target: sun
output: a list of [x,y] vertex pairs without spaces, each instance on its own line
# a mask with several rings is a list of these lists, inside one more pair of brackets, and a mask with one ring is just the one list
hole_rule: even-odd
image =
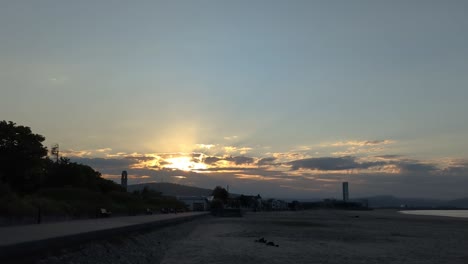
[[198,170],[207,168],[206,164],[194,162],[191,157],[177,157],[173,158],[169,158],[165,160],[169,164],[166,164],[162,167],[167,168],[176,169],[186,171]]

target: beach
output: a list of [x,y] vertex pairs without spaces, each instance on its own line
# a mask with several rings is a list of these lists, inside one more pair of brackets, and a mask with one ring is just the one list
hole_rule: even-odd
[[[350,264],[359,263],[443,263],[468,264],[468,219],[460,218],[409,215],[401,214],[394,210],[354,211],[328,210],[312,210],[310,211],[262,212],[257,213],[249,212],[244,217],[230,218],[207,217],[190,222],[157,229],[149,232],[130,235],[103,241],[96,241],[68,251],[42,259],[39,263],[233,263],[346,263]],[[262,238],[275,245],[270,246],[265,243],[255,242]]]
[[[335,263],[449,263],[468,263],[468,219],[456,219],[444,217],[417,216],[403,215],[394,210],[352,211],[317,210],[317,211],[249,213],[245,218],[215,218],[198,225],[188,238],[179,241],[168,251],[162,263],[166,264],[179,263]],[[254,241],[262,237],[280,247],[270,246]]]

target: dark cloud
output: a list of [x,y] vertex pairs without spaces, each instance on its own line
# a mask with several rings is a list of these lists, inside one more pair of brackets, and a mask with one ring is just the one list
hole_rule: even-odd
[[442,171],[446,174],[455,175],[459,175],[468,176],[468,166],[450,166],[446,168]]
[[94,158],[81,158],[77,157],[75,158],[71,158],[72,161],[75,162],[87,165],[102,173],[109,174],[120,174],[122,170],[127,170],[132,165],[138,163],[137,161],[130,159],[116,159]]
[[204,163],[211,165],[217,162],[218,161],[223,160],[233,162],[237,165],[241,165],[250,164],[254,163],[254,158],[242,156],[230,157],[224,157],[222,158],[213,156],[209,156],[204,159]]
[[237,156],[235,157],[230,157],[223,159],[225,160],[233,162],[237,165],[251,164],[254,163],[254,159],[250,157],[241,156]]
[[443,171],[444,174],[455,175],[459,175],[468,176],[468,160],[459,160],[457,161],[456,161],[446,168]]
[[112,168],[121,167],[125,168],[131,165],[136,163],[137,162],[131,160],[125,159],[115,159],[95,158],[72,158],[72,161],[88,165],[92,167],[107,168]]
[[[334,170],[338,171],[342,170],[363,169],[368,169],[368,168],[386,165],[394,165],[400,169],[402,173],[408,174],[423,173],[430,173],[439,170],[436,165],[422,162],[416,160],[412,160],[404,159],[406,160],[384,161],[362,162],[358,162],[356,157],[347,156],[345,157],[326,157],[303,159],[294,161],[287,163],[290,165],[292,170],[305,169],[310,169],[326,171],[330,171]],[[394,158],[395,156],[391,156],[387,155],[386,158]]]
[[340,170],[363,169],[368,168],[376,166],[380,166],[386,164],[385,162],[367,162],[361,163],[357,162],[355,157],[348,156],[346,157],[328,157],[312,158],[297,160],[287,163],[287,164],[291,165],[291,170],[306,169],[310,169],[327,171],[334,170]]
[[433,172],[438,170],[438,169],[435,165],[431,164],[427,164],[421,163],[417,161],[399,161],[394,164],[401,170],[402,170],[402,173],[428,173]]
[[210,165],[215,163],[220,160],[222,160],[222,158],[215,157],[211,156],[208,157],[207,156],[204,160],[204,164],[205,163]]
[[263,158],[258,161],[258,165],[260,166],[265,165],[269,165],[273,163],[276,159],[275,157],[266,157],[268,158]]
[[200,153],[192,153],[191,156],[191,161],[196,163],[200,163],[202,158],[202,154]]
[[191,157],[195,159],[200,159],[202,155],[202,153],[193,153],[192,152]]
[[156,159],[154,157],[144,156],[126,156],[125,159],[135,160],[140,161],[148,161]]

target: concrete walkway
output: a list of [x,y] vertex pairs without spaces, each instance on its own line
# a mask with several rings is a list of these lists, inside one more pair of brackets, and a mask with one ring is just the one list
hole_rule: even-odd
[[114,217],[94,219],[70,221],[54,223],[3,227],[0,228],[0,259],[18,254],[36,253],[46,249],[48,250],[69,245],[107,237],[124,233],[134,231],[186,221],[208,214],[208,212],[188,212],[190,213],[167,214],[161,214],[137,216]]

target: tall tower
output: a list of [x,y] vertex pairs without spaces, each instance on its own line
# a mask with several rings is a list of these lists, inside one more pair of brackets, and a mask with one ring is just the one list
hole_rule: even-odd
[[343,195],[343,201],[346,202],[349,200],[349,195],[348,182],[344,182],[342,183]]
[[127,189],[127,171],[122,171],[121,182],[121,186],[125,188],[126,191]]

